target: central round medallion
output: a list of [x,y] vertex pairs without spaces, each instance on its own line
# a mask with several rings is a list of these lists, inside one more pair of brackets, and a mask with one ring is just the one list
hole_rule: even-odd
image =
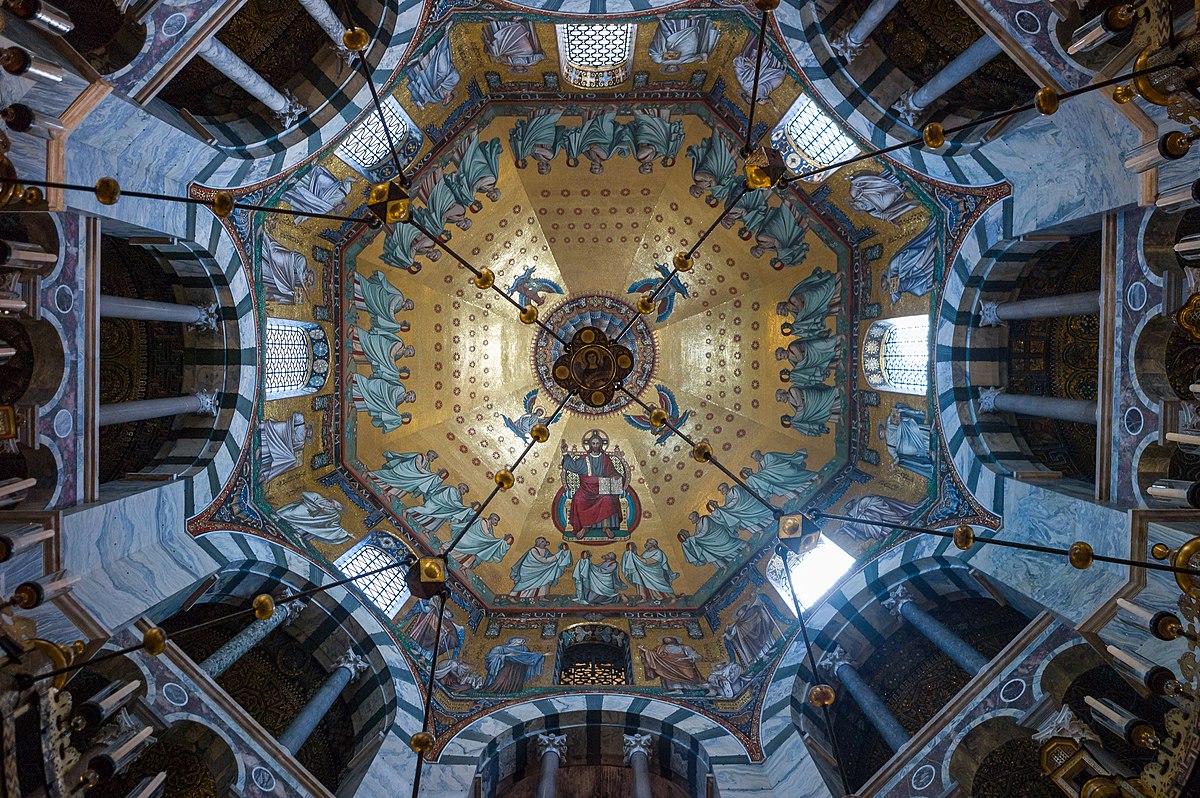
[[587,294],[570,298],[551,310],[544,319],[546,327],[558,334],[561,342],[540,327],[533,342],[532,363],[541,386],[557,403],[571,395],[565,406],[575,412],[592,415],[606,414],[622,409],[632,401],[629,395],[615,388],[618,383],[633,394],[638,396],[649,384],[655,366],[655,345],[653,333],[637,310],[619,299],[603,294]]

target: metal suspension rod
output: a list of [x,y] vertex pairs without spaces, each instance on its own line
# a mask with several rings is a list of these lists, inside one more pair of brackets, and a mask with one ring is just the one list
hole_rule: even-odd
[[[443,559],[447,559],[449,555],[465,535],[468,530],[478,519],[499,491],[501,487],[497,484],[458,534],[454,537],[440,554]],[[516,469],[538,441],[531,439],[509,469],[510,473]],[[554,412],[545,423],[547,427],[555,421],[565,406],[568,396],[560,402]]]
[[758,37],[756,63],[747,125],[742,153],[743,157],[749,157],[751,150],[751,139],[754,123],[755,112],[758,100],[758,94],[768,21],[768,11],[764,10],[761,15],[761,22]]
[[[782,514],[780,510],[771,504],[741,478],[733,473],[721,463],[714,453],[708,460],[730,479],[764,506],[770,509],[775,518],[779,518]],[[663,423],[671,432],[694,448],[698,445],[685,433],[668,420]],[[628,396],[648,414],[653,410],[649,405],[622,385],[618,388]]]
[[[296,217],[316,218],[342,222],[364,223],[368,219],[361,217],[351,217],[342,215],[302,211],[265,206],[239,202],[233,202],[233,208]],[[36,187],[78,191],[95,194],[95,186],[39,180],[30,180],[0,176],[0,185],[34,186]],[[119,196],[148,199],[185,204],[205,206],[212,209],[213,200],[176,196],[158,193],[122,189]]]
[[[422,732],[428,732],[438,654],[441,644],[441,636],[445,606],[448,598],[448,590],[443,590],[440,594],[442,600],[439,607],[435,630],[435,637],[423,713]],[[423,752],[418,752],[418,759],[415,771],[412,794],[413,798],[417,798],[419,790],[422,768],[425,758]]]
[[[776,552],[783,560],[784,570],[795,608],[805,649],[807,661],[814,680],[819,679],[818,670],[800,603],[797,596],[788,559],[790,552],[787,548],[781,545],[777,545]],[[821,706],[823,724],[833,750],[836,768],[845,794],[850,795],[851,793],[846,776],[841,764],[842,760],[837,739],[834,733],[831,715],[827,706]]]
[[[882,526],[945,538],[954,539],[954,533],[911,525],[836,514],[822,513],[814,516],[813,520],[827,519],[855,522],[864,522],[876,526]],[[1200,577],[1200,570],[1191,568],[1179,567],[1155,562],[1135,560],[1098,554],[1093,554],[1091,558],[1097,561],[1123,565],[1139,568]],[[974,536],[974,542],[989,544],[1028,551],[1066,556],[1070,554],[1068,549],[1040,545],[991,537]]]

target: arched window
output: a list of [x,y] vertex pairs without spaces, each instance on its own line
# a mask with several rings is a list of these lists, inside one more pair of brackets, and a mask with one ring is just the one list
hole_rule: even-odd
[[929,324],[927,316],[920,315],[874,321],[865,336],[861,361],[866,380],[873,389],[924,396],[927,392],[929,360]]
[[622,630],[602,624],[583,623],[572,626],[560,633],[558,647],[558,664],[554,684],[586,686],[612,686],[632,684],[632,665],[628,635]]
[[635,24],[557,24],[557,38],[563,76],[569,84],[584,89],[607,88],[619,85],[629,79],[632,67],[636,29]]
[[324,386],[329,370],[329,348],[325,333],[318,324],[284,319],[268,318],[264,340],[264,386],[267,400],[299,396],[314,393]]
[[[346,136],[335,151],[335,155],[369,179],[373,179],[369,172],[391,161],[391,150],[378,112],[371,110]],[[410,160],[409,149],[414,152],[420,148],[421,134],[393,95],[381,99],[380,105],[387,128],[402,164]],[[416,138],[415,148],[407,141],[411,136]]]
[[[791,571],[791,581],[802,609],[806,609],[821,599],[850,569],[855,559],[823,535],[815,547],[800,555],[788,552],[788,565]],[[777,553],[768,563],[766,576],[787,605],[794,607],[791,588],[784,570],[784,559]]]
[[[800,172],[817,167],[825,166],[857,155],[862,151],[835,120],[821,109],[813,99],[806,94],[801,94],[779,125],[771,134],[771,144],[783,154],[784,161],[793,172]],[[832,169],[804,179],[818,183],[838,170]]]
[[[396,563],[408,553],[408,549],[395,537],[385,532],[376,531],[355,545],[335,561],[335,565],[347,577],[352,577]],[[400,567],[356,580],[353,584],[389,618],[395,616],[411,594],[405,581],[405,569]]]

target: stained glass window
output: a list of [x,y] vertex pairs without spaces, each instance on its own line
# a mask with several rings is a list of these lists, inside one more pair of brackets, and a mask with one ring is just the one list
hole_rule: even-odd
[[[361,172],[365,172],[379,165],[382,161],[391,157],[391,151],[378,113],[372,110],[347,135],[335,152],[337,156]],[[381,108],[393,143],[397,148],[401,147],[409,127],[408,117],[394,96],[388,96],[381,101]]]
[[324,331],[317,324],[284,319],[268,318],[264,339],[264,389],[268,400],[298,396],[316,392],[323,386],[328,372],[328,360],[329,350]]
[[[356,580],[353,584],[389,618],[395,615],[410,596],[410,592],[404,580],[405,572],[403,568],[396,568]],[[368,538],[361,542],[337,560],[335,564],[347,577],[353,577],[397,562],[396,558]]]
[[[788,562],[795,591],[802,609],[806,610],[822,599],[852,566],[854,558],[823,535],[817,546],[802,555],[788,553]],[[784,601],[795,610],[790,587],[785,573],[783,559],[777,553],[768,564],[767,577]]]
[[557,26],[557,36],[563,75],[567,82],[577,87],[588,89],[612,87],[621,84],[629,78],[632,65],[636,28],[633,24],[563,24]]
[[875,389],[917,395],[927,394],[929,359],[929,324],[927,316],[919,315],[876,321],[870,326],[864,339],[862,365],[867,382]]
[[[823,167],[856,155],[862,152],[854,141],[845,133],[839,123],[824,112],[810,96],[802,93],[790,110],[783,131],[792,152],[788,166],[797,172],[814,167]],[[808,178],[813,181],[823,180],[837,170],[830,170]],[[778,143],[779,135],[773,135],[773,140]]]

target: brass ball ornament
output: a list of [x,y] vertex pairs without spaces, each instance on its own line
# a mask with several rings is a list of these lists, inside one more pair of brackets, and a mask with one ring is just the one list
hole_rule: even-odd
[[513,472],[507,469],[503,469],[495,473],[494,480],[501,490],[507,491],[512,488],[515,483],[515,478]]
[[925,144],[931,149],[937,149],[945,144],[945,134],[943,125],[936,122],[931,122],[925,126],[922,132],[922,138]]
[[264,593],[256,596],[253,600],[252,604],[256,619],[261,620],[267,620],[273,616],[275,608],[275,603],[273,599],[270,595]]
[[754,0],[754,4],[757,9],[761,11],[773,11],[777,9],[780,3],[780,0]]
[[1053,89],[1049,87],[1043,87],[1036,92],[1034,99],[1034,104],[1039,113],[1046,116],[1052,115],[1058,110],[1060,101],[1057,92]]
[[830,685],[821,683],[813,685],[809,690],[807,698],[810,705],[817,708],[822,708],[830,706],[836,701],[837,694],[834,688]]
[[355,26],[348,29],[343,33],[342,40],[344,46],[352,52],[361,52],[366,49],[370,42],[370,37],[366,30],[360,27]]
[[214,214],[220,218],[226,218],[231,214],[234,208],[234,200],[230,192],[220,191],[213,196],[212,203],[212,209]]
[[481,290],[485,290],[491,288],[495,282],[495,273],[490,269],[484,268],[473,278],[474,285]]
[[102,177],[97,182],[95,186],[94,192],[98,201],[102,204],[108,206],[115,205],[120,197],[121,191],[118,181],[110,177]]
[[414,752],[423,755],[432,749],[436,742],[434,735],[427,731],[421,731],[412,735],[409,742],[409,746]]
[[1094,560],[1094,554],[1091,545],[1082,541],[1078,541],[1071,545],[1068,552],[1068,559],[1073,568],[1080,570],[1085,570],[1091,567]]
[[643,314],[649,314],[655,311],[656,303],[649,295],[643,295],[637,302],[637,310]]
[[954,530],[953,535],[954,546],[963,551],[969,550],[975,544],[975,534],[973,528],[966,524],[958,524]]
[[549,430],[548,426],[542,423],[537,423],[530,430],[530,435],[533,440],[539,443],[543,443],[547,441],[549,437]]
[[685,252],[678,252],[673,259],[673,264],[676,270],[680,272],[688,272],[694,267],[695,261],[694,257]]
[[167,637],[165,631],[158,627],[151,627],[143,632],[142,641],[142,648],[148,654],[152,656],[157,656],[163,653]]
[[656,428],[660,428],[665,425],[668,420],[669,416],[665,409],[659,407],[654,409],[650,412],[648,420],[651,426]]
[[702,441],[695,445],[692,451],[692,457],[698,462],[708,462],[712,460],[713,454],[713,449],[710,443],[706,441]]
[[530,304],[521,310],[519,314],[520,321],[525,324],[533,324],[537,322],[538,318],[538,310],[536,305]]

